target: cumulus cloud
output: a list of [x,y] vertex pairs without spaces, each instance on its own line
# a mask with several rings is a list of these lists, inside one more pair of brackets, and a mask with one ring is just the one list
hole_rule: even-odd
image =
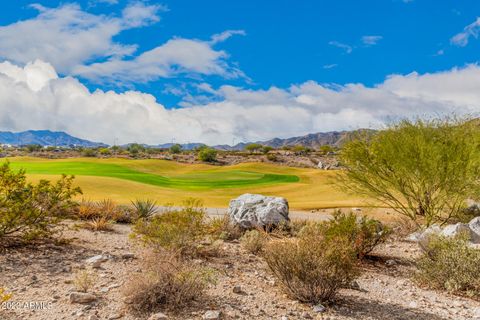
[[228,57],[227,53],[221,50],[216,50],[212,48],[210,43],[206,41],[177,38],[170,40],[164,44],[153,49],[145,52],[132,59],[127,60],[118,58],[113,58],[108,61],[81,66],[75,68],[72,73],[96,82],[115,82],[119,83],[136,82],[145,82],[157,80],[161,78],[174,76],[183,73],[196,73],[206,75],[218,75],[227,78],[243,77],[243,73],[237,68],[230,66],[226,60]]
[[135,91],[119,92],[96,90],[92,92],[73,77],[59,77],[52,65],[38,60],[20,67],[7,61],[0,64],[0,129],[7,130],[47,129],[61,130],[83,138],[111,143],[115,137],[121,144],[134,141],[154,144],[175,140],[179,142],[202,142],[210,144],[230,143],[234,137],[236,141],[253,141],[279,137],[286,137],[321,131],[352,129],[363,127],[379,127],[391,118],[418,115],[437,115],[454,111],[460,113],[477,113],[480,107],[480,66],[470,65],[464,68],[429,74],[392,75],[382,83],[372,87],[367,87],[361,84],[325,85],[310,81],[284,89],[273,87],[266,90],[244,89],[232,86],[213,88],[207,84],[200,85],[198,89],[216,97],[212,100],[176,109],[167,109],[151,95]]
[[363,36],[361,39],[363,44],[367,46],[372,46],[377,44],[383,38],[382,36],[374,35],[366,35],[368,36]]
[[30,5],[40,13],[31,19],[0,27],[0,58],[20,64],[24,64],[37,59],[51,63],[60,74],[79,76],[98,83],[103,82],[120,85],[136,82],[154,81],[164,77],[170,77],[185,74],[218,75],[227,78],[244,77],[243,73],[237,68],[227,63],[228,55],[225,51],[213,49],[214,45],[235,35],[245,35],[244,30],[229,30],[212,36],[210,40],[204,41],[193,39],[175,38],[146,52],[137,53],[138,45],[118,43],[112,39],[124,30],[144,27],[160,21],[159,12],[169,10],[163,5],[148,5],[139,1],[128,4],[119,16],[95,15],[82,10],[78,4],[68,4],[53,8],[48,8],[38,4]]
[[450,39],[450,42],[454,45],[462,47],[465,47],[468,43],[471,37],[476,38],[474,39],[478,38],[480,29],[480,18],[477,18],[474,22],[466,26],[463,31],[457,34]]

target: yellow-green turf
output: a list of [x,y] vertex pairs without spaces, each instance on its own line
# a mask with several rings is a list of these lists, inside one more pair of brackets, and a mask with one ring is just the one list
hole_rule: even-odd
[[190,197],[201,199],[207,207],[227,207],[230,199],[247,192],[286,197],[293,209],[301,209],[361,206],[365,204],[364,199],[347,194],[339,189],[336,184],[337,172],[306,168],[295,168],[264,163],[245,163],[229,166],[216,166],[204,164],[185,164],[169,161],[152,159],[144,160],[83,158],[57,159],[50,159],[23,157],[8,158],[13,169],[25,169],[29,179],[35,181],[42,179],[53,180],[63,173],[76,175],[76,184],[82,188],[84,198],[95,200],[109,198],[120,203],[125,203],[138,198],[153,198],[160,204],[170,203],[177,204]]

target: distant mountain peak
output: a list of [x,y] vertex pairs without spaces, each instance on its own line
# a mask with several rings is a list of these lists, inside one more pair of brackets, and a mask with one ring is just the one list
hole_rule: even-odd
[[18,132],[0,131],[0,144],[19,145],[37,144],[43,146],[59,146],[66,147],[70,146],[93,147],[107,146],[106,144],[78,138],[70,135],[62,131],[40,130],[28,130],[26,131]]

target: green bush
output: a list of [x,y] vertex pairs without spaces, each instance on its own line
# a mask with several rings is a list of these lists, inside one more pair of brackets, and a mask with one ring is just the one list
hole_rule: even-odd
[[361,259],[367,255],[378,245],[385,242],[390,233],[390,229],[383,225],[380,221],[363,216],[359,218],[354,213],[350,212],[347,214],[338,210],[333,213],[333,219],[322,224],[323,231],[327,239],[333,239],[339,236],[347,238],[359,258]]
[[154,216],[149,220],[143,219],[139,219],[134,226],[132,236],[148,245],[158,249],[172,250],[183,256],[191,256],[197,253],[198,245],[199,241],[207,234],[206,212],[198,200],[188,200],[181,209],[170,209],[160,214]]
[[182,149],[182,146],[179,144],[175,144],[173,145],[169,148],[169,152],[173,154],[177,154],[181,153]]
[[199,151],[198,156],[199,160],[206,162],[216,162],[217,152],[215,149],[207,147],[206,147],[204,148],[203,148]]
[[358,274],[356,266],[357,260],[355,252],[348,238],[338,236],[326,239],[323,234],[321,228],[313,228],[308,232],[302,233],[299,238],[284,239],[269,242],[266,247],[264,257],[271,271],[280,281],[288,294],[292,297],[302,302],[313,303],[328,302],[333,300],[339,289],[351,282]]
[[466,199],[477,196],[480,185],[479,129],[478,122],[452,119],[438,120],[419,120],[414,121],[403,120],[385,130],[380,131],[373,135],[367,131],[359,131],[358,136],[345,144],[340,153],[341,162],[346,169],[341,177],[345,186],[356,193],[372,198],[420,224],[431,225],[435,223],[443,223],[458,215],[464,207]]
[[82,151],[82,155],[85,157],[96,157],[96,153],[97,154],[95,150],[93,149],[87,148],[89,149],[85,149]]
[[26,240],[52,236],[58,229],[58,225],[61,220],[71,213],[76,204],[71,198],[82,192],[78,187],[73,187],[74,176],[63,176],[54,184],[46,180],[40,180],[37,184],[27,183],[24,169],[16,172],[10,168],[8,161],[0,166],[0,239],[7,236],[16,237],[20,237]]
[[417,271],[415,278],[419,283],[435,289],[439,289],[446,290],[453,293],[459,293],[466,294],[470,296],[476,296],[480,295],[480,250],[468,247],[468,237],[464,235],[453,238],[447,238],[436,235],[430,236],[430,238],[423,254],[417,261]]

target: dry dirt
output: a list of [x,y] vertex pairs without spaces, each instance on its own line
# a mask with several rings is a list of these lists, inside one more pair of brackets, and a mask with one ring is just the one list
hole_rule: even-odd
[[[480,302],[440,292],[419,288],[409,279],[413,271],[412,260],[419,252],[416,244],[393,240],[377,250],[375,259],[368,260],[362,267],[363,275],[357,280],[358,288],[341,290],[336,305],[328,306],[325,312],[315,313],[311,305],[299,303],[286,296],[278,282],[272,276],[261,258],[247,253],[238,242],[224,242],[222,256],[194,262],[216,269],[217,283],[209,289],[207,295],[179,313],[165,312],[169,319],[201,319],[207,310],[222,311],[222,319],[301,319],[414,319],[419,320],[464,319],[480,319]],[[116,224],[114,232],[93,232],[81,229],[67,231],[64,236],[73,240],[67,245],[46,244],[4,249],[0,257],[0,284],[14,294],[9,302],[3,304],[0,310],[0,320],[40,319],[44,320],[65,319],[144,319],[130,314],[125,310],[121,287],[133,273],[142,272],[139,261],[139,249],[129,240],[130,226]],[[100,254],[111,257],[95,271],[97,279],[92,292],[98,296],[97,302],[85,305],[69,303],[69,294],[75,290],[72,280],[75,271],[85,267],[85,259]],[[233,293],[234,286],[241,286],[241,293]],[[132,252],[135,258],[127,257]]]

